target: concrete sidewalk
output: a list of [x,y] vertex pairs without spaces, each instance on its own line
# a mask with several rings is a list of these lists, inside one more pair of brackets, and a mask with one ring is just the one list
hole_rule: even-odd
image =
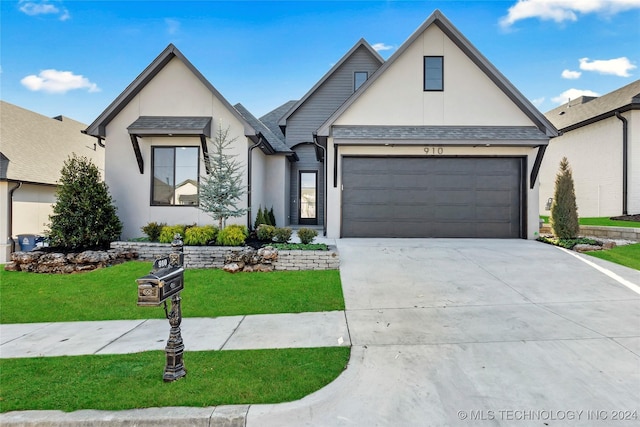
[[[235,316],[212,318],[183,318],[181,328],[186,351],[327,347],[351,345],[344,311],[310,313]],[[49,356],[119,354],[134,353],[151,350],[164,350],[170,327],[166,319],[128,320],[52,323],[14,324],[0,325],[0,358],[16,358]]]

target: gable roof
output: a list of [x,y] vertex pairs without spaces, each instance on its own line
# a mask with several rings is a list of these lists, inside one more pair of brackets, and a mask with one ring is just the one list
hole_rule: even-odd
[[326,74],[298,101],[290,107],[289,111],[285,115],[281,117],[278,124],[282,127],[286,126],[286,120],[309,98],[345,63],[360,47],[365,48],[381,65],[384,63],[384,59],[374,50],[364,38],[362,38],[326,73]]
[[106,136],[106,127],[129,102],[173,59],[176,58],[183,62],[187,67],[234,116],[243,123],[245,129],[244,131],[246,136],[255,136],[256,132],[239,113],[173,44],[169,44],[161,54],[100,114],[100,115],[92,124],[88,126],[85,132],[89,135],[104,139]]
[[293,152],[285,145],[284,140],[274,133],[263,123],[245,108],[242,104],[239,103],[234,106],[251,126],[260,134],[262,135],[271,149],[263,150],[266,154],[275,153],[293,154]]
[[432,14],[400,47],[380,68],[374,75],[370,78],[337,110],[332,114],[318,130],[317,134],[321,136],[329,136],[329,130],[334,121],[354,103],[356,99],[384,73],[431,25],[437,25],[461,51],[465,53],[470,60],[500,89],[536,126],[540,131],[550,137],[559,135],[552,123],[525,97],[507,79],[490,61],[479,52],[471,43],[439,10],[435,10]]
[[580,97],[545,113],[545,115],[560,131],[568,131],[614,115],[616,111],[620,112],[627,111],[631,109],[640,109],[640,79],[621,88],[599,97]]
[[100,169],[104,169],[104,149],[95,144],[96,139],[80,133],[87,125],[62,116],[51,118],[0,100],[0,180],[20,181],[32,183],[56,185],[59,179],[61,170],[67,158],[73,153],[89,158]]

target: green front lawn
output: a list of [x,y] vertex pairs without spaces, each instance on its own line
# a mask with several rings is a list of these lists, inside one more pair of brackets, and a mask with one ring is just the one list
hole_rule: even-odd
[[591,256],[612,262],[619,264],[638,270],[640,270],[640,243],[616,247],[610,250],[595,251],[585,253]]
[[[149,273],[152,264],[145,262],[130,262],[123,264],[86,273],[59,275],[0,271],[0,292],[1,298],[0,323],[19,323],[163,318],[165,312],[159,307],[138,307],[136,279]],[[216,269],[185,270],[185,288],[182,292],[182,308],[184,317],[214,317],[236,315],[309,312],[343,310],[344,306],[339,271],[335,270],[317,271],[294,271],[259,273],[240,273],[232,274]]]
[[[585,218],[579,218],[579,225],[601,226],[622,227],[636,228],[640,228],[640,222],[634,221],[628,221],[612,220],[607,217],[589,217]],[[549,216],[539,216],[545,223],[549,223]]]
[[162,379],[165,361],[164,352],[156,351],[125,355],[82,356],[24,359],[0,359],[0,412],[19,410],[54,410],[71,411],[83,409],[116,410],[139,408],[174,406],[202,407],[233,404],[275,403],[299,399],[331,382],[347,367],[350,351],[348,347],[236,351],[185,352],[184,359],[187,376],[175,382],[164,383]]

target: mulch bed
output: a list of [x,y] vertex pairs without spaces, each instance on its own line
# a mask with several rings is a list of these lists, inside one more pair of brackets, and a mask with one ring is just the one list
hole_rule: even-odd
[[609,218],[612,220],[629,221],[631,221],[640,222],[640,214],[635,214],[637,215],[629,215],[613,217]]

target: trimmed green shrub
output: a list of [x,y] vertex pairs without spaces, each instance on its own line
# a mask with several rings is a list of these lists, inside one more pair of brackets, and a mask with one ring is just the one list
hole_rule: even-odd
[[163,227],[167,226],[167,223],[163,223],[151,222],[144,226],[140,230],[148,236],[149,241],[154,242],[158,242]]
[[249,234],[246,226],[238,225],[232,224],[234,225],[229,225],[223,229],[219,231],[216,240],[216,244],[224,246],[239,246],[243,245],[245,241]]
[[551,208],[550,223],[553,234],[560,239],[572,239],[577,237],[579,233],[579,223],[574,185],[571,168],[566,157],[563,157],[560,163],[560,170],[556,178],[555,185],[555,192]]
[[270,225],[262,224],[257,228],[256,232],[258,239],[264,241],[272,241],[274,237],[275,233],[275,227]]
[[186,226],[184,225],[174,225],[172,226],[166,226],[162,227],[161,232],[159,238],[159,243],[171,243],[173,240],[176,233],[180,234],[184,238],[185,234],[185,230]]
[[257,213],[254,225],[254,228],[257,230],[258,227],[263,224],[266,224],[263,210],[262,209],[260,205]]
[[287,243],[290,241],[292,233],[292,229],[287,227],[276,227],[274,235],[274,240],[280,243]]
[[301,243],[304,244],[308,244],[312,242],[318,234],[316,230],[308,228],[300,228],[297,233]]
[[205,226],[194,226],[186,229],[185,231],[184,244],[194,246],[203,246],[207,245],[210,241],[215,241],[218,233],[218,228],[210,224]]
[[116,210],[106,184],[101,180],[99,168],[86,157],[79,157],[74,154],[64,162],[58,187],[56,193],[57,201],[53,208],[53,213],[49,218],[51,222],[48,234],[51,246],[69,250],[74,250],[97,247],[102,248],[108,248],[111,241],[118,240],[122,229],[122,224],[117,215]]
[[273,206],[272,206],[268,214],[269,221],[269,225],[276,226],[277,226],[275,217],[273,209]]

